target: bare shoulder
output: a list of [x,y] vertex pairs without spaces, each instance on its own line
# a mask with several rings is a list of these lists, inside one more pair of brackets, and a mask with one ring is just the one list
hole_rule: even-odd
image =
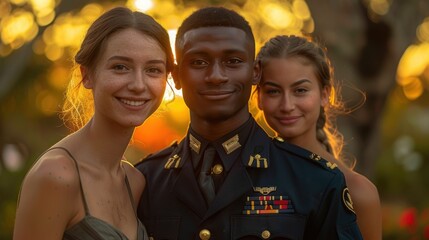
[[358,200],[359,198],[359,202],[364,203],[366,202],[368,204],[373,203],[379,205],[379,195],[377,187],[366,177],[365,176],[354,171],[350,170],[345,174],[347,186],[348,186],[351,194],[354,200]]
[[60,150],[51,150],[43,155],[34,165],[30,170],[24,180],[24,185],[39,185],[43,191],[43,189],[47,189],[46,190],[58,187],[63,187],[60,189],[56,189],[59,191],[67,191],[80,190],[77,188],[73,188],[78,186],[79,182],[75,163],[73,161],[66,153]]
[[128,177],[131,180],[144,181],[145,179],[144,175],[136,168],[129,162],[125,160],[122,160],[122,162]]
[[144,175],[128,161],[123,160],[122,162],[128,178],[131,186],[133,190],[133,195],[136,200],[136,202],[138,201],[145,187],[146,183],[146,181]]
[[78,213],[78,207],[80,195],[79,181],[74,162],[66,154],[59,150],[53,150],[44,154],[35,164],[30,170],[24,179],[21,190],[16,215],[15,229],[14,236],[18,239],[53,239],[49,237],[56,237],[61,238],[64,231]]
[[345,174],[347,184],[353,201],[353,205],[357,216],[357,221],[362,234],[363,238],[369,240],[382,240],[382,218],[381,205],[379,196],[377,188],[367,177],[351,170]]
[[343,173],[346,180],[346,184],[349,190],[350,196],[351,194],[352,205],[357,217],[357,221],[364,240],[382,240],[382,216],[380,198],[377,188],[374,183],[369,180],[366,176],[354,171],[342,162],[335,159],[330,155],[326,155],[330,161],[337,164],[340,169]]

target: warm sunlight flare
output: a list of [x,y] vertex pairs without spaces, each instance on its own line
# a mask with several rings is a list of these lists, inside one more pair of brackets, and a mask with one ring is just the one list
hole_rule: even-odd
[[[29,0],[29,2],[33,9],[36,13],[42,13],[44,14],[47,12],[53,11],[55,7],[56,4],[55,1],[51,0]],[[36,14],[38,15],[40,14]]]
[[298,0],[294,1],[292,6],[296,17],[303,20],[307,20],[307,19],[311,18],[311,14],[309,9],[305,1],[301,0]]
[[169,29],[168,31],[170,42],[171,47],[173,51],[174,57],[175,61],[176,60],[175,47],[175,40],[177,32],[177,29]]
[[150,0],[134,0],[133,3],[136,8],[140,11],[145,12],[152,8],[153,6],[153,2]]
[[[134,114],[140,125],[135,128],[132,137],[120,143],[121,155],[117,155],[117,160],[122,157],[134,164],[184,138],[190,127],[190,113],[181,90],[176,89],[174,79],[168,74],[164,95],[159,90],[160,83],[147,83],[147,87],[140,91],[131,90],[136,81],[135,70],[145,72],[159,71],[158,65],[147,64],[146,40],[132,34],[135,41],[121,41],[123,34],[116,32],[102,40],[101,51],[107,53],[93,61],[94,52],[78,56],[90,59],[96,78],[84,82],[75,58],[90,25],[106,11],[121,6],[149,15],[167,31],[175,59],[175,40],[178,29],[184,19],[199,9],[211,6],[220,6],[235,11],[244,17],[251,27],[255,41],[255,57],[267,41],[278,35],[306,36],[326,48],[331,64],[331,75],[335,87],[331,89],[325,120],[334,121],[334,129],[344,134],[343,139],[330,144],[344,143],[343,157],[346,163],[354,164],[353,170],[367,176],[378,190],[382,209],[382,236],[365,238],[391,240],[429,239],[429,96],[429,0],[360,0],[356,1],[328,0],[101,0],[0,0],[0,176],[2,180],[0,186],[0,239],[14,239],[14,230],[19,233],[32,232],[25,239],[35,238],[34,231],[21,231],[16,222],[23,186],[25,174],[32,166],[45,166],[36,162],[50,146],[60,146],[54,143],[91,121],[87,129],[100,119],[111,119],[123,126],[127,121],[135,126]],[[213,72],[213,61],[230,63],[230,53],[214,51],[210,51],[203,60],[205,69],[199,72],[191,65],[199,62],[186,58],[182,79],[207,82],[194,87],[198,92],[189,92],[186,99],[191,104],[198,100],[192,97],[211,85],[209,74]],[[250,113],[275,143],[274,149],[264,149],[256,144],[252,152],[266,154],[276,148],[284,148],[293,153],[294,147],[276,138],[277,134],[268,124],[258,102],[257,85],[253,85],[248,107]],[[288,116],[306,116],[311,106],[318,111],[319,103],[302,96],[319,97],[312,89],[317,86],[311,80],[308,88],[303,85],[292,90],[296,96],[292,112],[278,121],[289,125]],[[80,141],[75,141],[79,144],[69,150],[84,162],[80,168],[86,171],[96,152]],[[227,89],[242,89],[245,75],[228,75]],[[117,49],[116,56],[131,57],[130,64],[122,60],[104,61]],[[157,109],[148,100],[146,108],[141,100],[156,95],[157,100],[163,98]],[[137,111],[130,115],[126,110],[111,114],[110,107],[119,105]],[[79,109],[81,103],[85,104],[71,116],[77,126],[66,120],[67,109]],[[198,118],[205,113],[195,112],[193,116],[193,130],[199,132]],[[233,53],[236,63],[252,58],[244,54],[237,56]],[[270,82],[270,70],[264,69],[261,80]],[[252,147],[243,138],[239,142],[245,152]],[[153,115],[140,117],[141,112],[149,107]],[[90,141],[99,145],[106,132]],[[165,150],[171,164],[178,159]],[[115,75],[123,70],[135,71],[128,75]],[[136,181],[131,181],[133,190],[142,188]],[[262,87],[262,91],[276,94],[277,90]],[[116,34],[117,44],[111,45],[109,38]],[[112,140],[122,138],[122,132],[116,132]],[[75,85],[79,85],[78,91],[67,91]],[[108,33],[113,23],[101,31]],[[317,138],[323,137],[323,131],[317,131]],[[259,169],[248,167],[253,175]],[[140,45],[131,47],[133,54],[126,50],[135,43]],[[187,151],[176,149],[177,156]],[[67,105],[71,92],[74,100]],[[95,109],[93,93],[98,101]],[[228,67],[220,71],[234,71]],[[317,124],[325,124],[320,117]],[[96,120],[91,120],[96,109]],[[130,227],[124,228],[126,236]],[[282,43],[271,40],[273,45]],[[283,193],[278,190],[270,195]],[[280,235],[272,233],[268,238]],[[114,171],[121,175],[125,171]],[[53,233],[51,224],[47,228]],[[299,102],[298,97],[306,100]]]
[[[71,60],[85,33],[90,23],[103,12],[114,5],[110,3],[90,3],[74,11],[62,11],[60,14],[56,8],[60,2],[59,0],[11,0],[0,2],[0,56],[5,57],[20,49],[24,44],[31,42],[33,52],[44,57],[53,63],[46,76],[42,81],[56,91],[64,91],[70,76],[67,71],[70,67]],[[233,3],[225,2],[225,6],[234,9],[244,15],[254,29],[257,50],[270,37],[281,34],[293,34],[300,35],[304,33],[311,34],[316,26],[306,0],[290,0],[286,1],[272,0],[264,0],[258,1],[242,0],[239,7]],[[160,137],[166,141],[155,141],[164,145],[169,144],[171,139],[176,139],[184,133],[181,129],[186,128],[189,120],[186,106],[183,101],[181,90],[175,89],[173,78],[169,76],[163,102],[158,115],[144,125],[151,127],[139,128],[136,132],[134,144],[143,149],[157,149],[163,146],[153,146],[145,141],[150,135]],[[397,70],[397,83],[401,88],[404,96],[409,100],[415,100],[421,96],[429,84],[428,70],[429,62],[429,18],[425,18],[416,30],[416,36],[420,42],[409,47],[402,57]],[[172,0],[127,0],[125,5],[135,10],[148,13],[168,29],[173,52],[176,32],[182,20],[198,8],[198,5],[185,5]],[[61,105],[62,98],[52,93],[48,92],[39,92],[36,98],[38,107],[43,115],[51,115],[55,108]],[[372,14],[383,15],[389,10],[390,4],[389,0],[366,0],[365,3]]]
[[5,18],[1,20],[1,41],[5,44],[11,46],[12,49],[17,49],[21,47],[25,43],[32,40],[35,36],[37,34],[38,28],[37,24],[34,22],[34,18],[32,13],[28,11],[22,10],[17,10],[10,15]]
[[270,25],[274,28],[287,28],[291,26],[294,26],[295,17],[285,6],[278,4],[272,3],[270,3],[263,6],[262,7],[262,16],[264,19],[266,24]]
[[[175,88],[174,82],[171,76],[171,74],[168,79],[168,83],[167,87],[165,91],[164,98],[164,102],[168,103],[172,101],[177,97],[181,97],[182,95],[182,91]],[[175,59],[175,46],[174,46],[177,29],[169,29],[168,32],[170,40],[170,44],[173,51],[174,57]]]

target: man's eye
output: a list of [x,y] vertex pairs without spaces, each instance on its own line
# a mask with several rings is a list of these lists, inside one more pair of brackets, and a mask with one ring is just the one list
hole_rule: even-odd
[[207,62],[203,60],[194,60],[190,63],[193,65],[200,66],[207,65]]
[[244,62],[240,59],[238,58],[234,58],[227,60],[226,63],[229,64],[238,64]]

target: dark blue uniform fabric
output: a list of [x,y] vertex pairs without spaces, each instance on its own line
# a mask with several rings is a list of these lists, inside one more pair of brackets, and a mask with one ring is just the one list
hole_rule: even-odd
[[[334,166],[312,153],[296,146],[271,138],[251,118],[252,124],[249,136],[241,145],[239,157],[235,160],[217,194],[207,210],[204,198],[199,188],[191,159],[190,134],[179,143],[148,157],[135,166],[146,176],[146,187],[139,204],[138,215],[146,227],[149,235],[155,239],[200,239],[199,232],[204,229],[210,231],[211,239],[321,239],[325,240],[342,239],[362,239],[347,191],[343,174]],[[264,197],[276,201],[259,201]]]

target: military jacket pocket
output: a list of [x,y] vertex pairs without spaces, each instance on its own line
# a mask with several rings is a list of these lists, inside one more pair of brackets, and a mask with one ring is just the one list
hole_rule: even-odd
[[298,240],[303,238],[306,220],[305,216],[299,215],[277,215],[251,215],[233,216],[231,220],[231,239],[277,239]]

